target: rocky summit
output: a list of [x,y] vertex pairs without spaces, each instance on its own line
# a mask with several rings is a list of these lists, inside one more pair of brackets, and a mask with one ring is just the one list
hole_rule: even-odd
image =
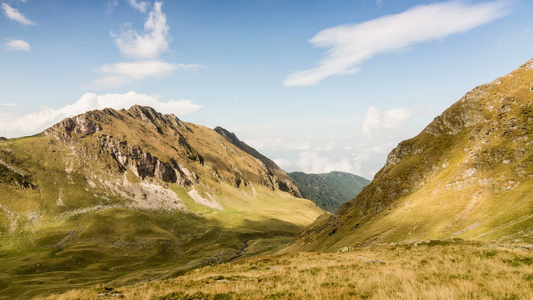
[[0,298],[18,296],[22,298],[100,283],[115,286],[176,275],[201,266],[216,264],[244,256],[273,251],[287,244],[300,229],[314,220],[324,212],[310,201],[301,198],[299,190],[285,173],[275,164],[222,128],[215,130],[182,121],[173,115],[164,115],[149,107],[134,106],[127,110],[108,109],[91,111],[62,121],[35,136],[0,140],[0,262],[3,267],[0,273]]
[[533,242],[533,199],[530,194],[533,189],[533,59],[514,71],[489,83],[473,89],[428,125],[418,136],[400,143],[388,156],[386,164],[356,198],[344,204],[335,215],[322,217],[300,234],[298,241],[291,246],[292,250],[322,250],[335,251],[343,247],[407,241],[412,242],[434,239],[456,238],[510,242]]

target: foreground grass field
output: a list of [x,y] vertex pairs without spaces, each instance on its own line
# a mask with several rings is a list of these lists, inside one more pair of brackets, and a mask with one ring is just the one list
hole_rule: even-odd
[[105,298],[146,299],[533,299],[533,251],[531,245],[498,245],[451,240],[447,241],[430,241],[404,245],[383,245],[370,248],[343,249],[338,253],[297,253],[248,258],[221,265],[194,270],[178,278],[118,288],[101,286],[83,290],[75,290],[41,299],[101,299]]

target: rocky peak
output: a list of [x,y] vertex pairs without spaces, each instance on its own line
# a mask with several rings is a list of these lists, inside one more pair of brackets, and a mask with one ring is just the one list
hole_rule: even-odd
[[151,107],[147,106],[134,105],[126,111],[129,115],[135,118],[138,118],[148,123],[158,122],[155,120],[162,120],[164,119],[163,114],[160,113],[156,111]]
[[533,70],[533,59],[530,59],[530,60],[520,67],[521,68],[525,69],[526,70]]
[[84,136],[95,133],[103,129],[94,119],[96,113],[98,112],[93,111],[87,113],[70,118],[67,118],[47,129],[44,132],[45,135],[52,135],[59,139],[63,141],[70,140],[74,134]]
[[174,134],[181,129],[185,129],[190,131],[191,129],[184,124],[179,118],[172,114],[163,114],[158,112],[151,107],[147,106],[134,105],[129,109],[124,111],[129,115],[134,118],[139,119],[148,124],[158,132],[158,133],[163,134],[169,133]]

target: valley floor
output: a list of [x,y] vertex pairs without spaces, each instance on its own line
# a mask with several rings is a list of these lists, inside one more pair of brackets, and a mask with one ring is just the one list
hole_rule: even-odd
[[81,290],[75,290],[59,295],[51,296],[45,299],[98,299],[118,297],[128,299],[533,299],[533,245],[499,245],[457,240],[375,246],[371,248],[341,249],[339,253],[299,253],[247,258],[216,266],[193,270],[178,278],[113,289],[102,286]]

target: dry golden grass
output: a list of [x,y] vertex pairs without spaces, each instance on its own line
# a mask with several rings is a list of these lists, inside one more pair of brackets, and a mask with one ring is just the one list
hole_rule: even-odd
[[533,299],[533,257],[531,248],[477,244],[459,241],[423,243],[419,245],[385,246],[357,249],[342,253],[302,253],[278,255],[247,259],[213,267],[207,267],[190,272],[178,278],[169,280],[113,289],[101,287],[85,290],[75,290],[64,294],[51,296],[45,299],[101,299],[105,297],[122,297],[126,299]]

